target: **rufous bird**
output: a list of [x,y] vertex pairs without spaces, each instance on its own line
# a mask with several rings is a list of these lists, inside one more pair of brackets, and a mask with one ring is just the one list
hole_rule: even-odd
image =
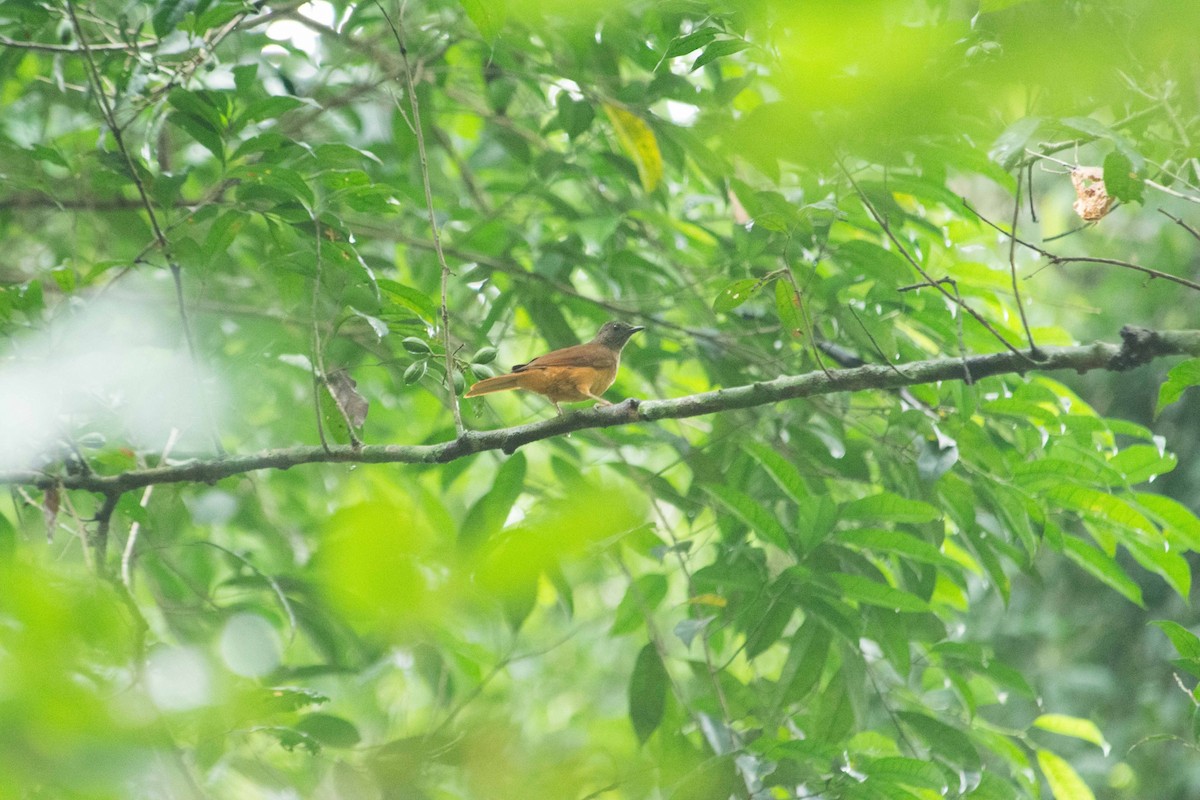
[[514,367],[510,373],[485,379],[474,384],[464,395],[468,398],[503,391],[522,389],[543,395],[554,405],[559,415],[563,413],[558,403],[596,400],[598,405],[612,405],[601,396],[613,383],[619,367],[621,351],[633,334],[643,330],[643,326],[632,326],[620,321],[611,321],[604,324],[591,342],[556,350]]

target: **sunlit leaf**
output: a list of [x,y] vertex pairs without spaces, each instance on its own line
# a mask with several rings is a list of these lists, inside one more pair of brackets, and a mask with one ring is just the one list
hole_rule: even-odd
[[1060,714],[1043,714],[1034,719],[1033,726],[1057,734],[1083,740],[1096,745],[1107,752],[1109,746],[1099,728],[1091,720]]
[[653,192],[663,178],[663,163],[657,140],[652,129],[641,117],[619,106],[605,103],[604,108],[623,149],[636,166],[643,188],[647,192]]
[[1050,787],[1054,800],[1094,800],[1094,795],[1087,785],[1069,763],[1056,754],[1046,750],[1038,749],[1037,754],[1037,761],[1042,773]]

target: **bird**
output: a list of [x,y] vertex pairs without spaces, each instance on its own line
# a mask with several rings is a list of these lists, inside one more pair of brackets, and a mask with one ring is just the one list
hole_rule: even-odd
[[592,399],[605,406],[612,404],[600,396],[613,384],[619,366],[621,351],[632,335],[645,329],[619,321],[609,321],[604,324],[590,342],[555,350],[523,364],[515,365],[510,373],[481,380],[470,387],[464,396],[468,398],[509,390],[523,389],[543,395],[553,404],[558,414],[563,415],[559,402],[577,402]]

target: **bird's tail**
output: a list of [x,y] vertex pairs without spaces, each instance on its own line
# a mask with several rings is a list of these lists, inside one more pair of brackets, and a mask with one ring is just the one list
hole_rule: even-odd
[[491,393],[511,390],[519,388],[518,380],[522,377],[517,374],[507,374],[485,379],[476,383],[463,395],[468,398]]

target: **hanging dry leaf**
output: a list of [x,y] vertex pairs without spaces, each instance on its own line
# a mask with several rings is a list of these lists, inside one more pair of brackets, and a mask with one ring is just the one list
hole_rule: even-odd
[[347,421],[355,428],[361,428],[367,415],[370,402],[357,391],[355,382],[345,369],[336,369],[327,375],[327,385],[330,393],[340,407]]
[[1077,196],[1077,198],[1072,207],[1079,217],[1086,221],[1094,221],[1102,218],[1110,211],[1113,201],[1106,189],[1103,177],[1103,169],[1098,167],[1075,167],[1070,174]]

